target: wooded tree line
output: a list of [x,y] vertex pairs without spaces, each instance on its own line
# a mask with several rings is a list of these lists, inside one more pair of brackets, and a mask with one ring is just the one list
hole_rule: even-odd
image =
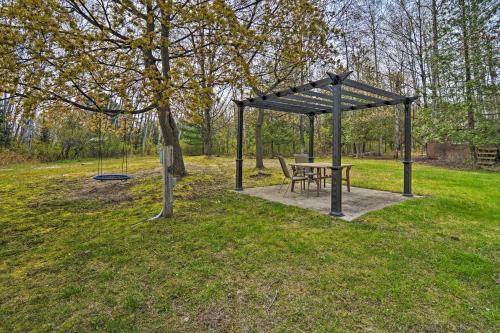
[[[0,142],[4,148],[21,149],[54,159],[94,156],[96,140],[104,142],[109,155],[119,152],[123,141],[137,153],[153,153],[159,143],[173,145],[176,174],[186,174],[182,154],[233,154],[235,143],[235,100],[323,78],[327,71],[338,72],[352,71],[351,78],[402,94],[422,96],[413,110],[415,147],[423,150],[428,142],[469,143],[473,158],[476,146],[500,143],[497,83],[498,65],[498,3],[490,0],[388,0],[338,1],[284,0],[280,1],[172,0],[0,0],[0,93]],[[256,167],[264,166],[262,157],[304,151],[308,140],[308,118],[260,110],[250,110],[246,113],[245,134],[245,152],[256,157]],[[344,153],[358,154],[400,154],[402,129],[401,110],[388,107],[377,109],[344,113],[343,131]],[[329,153],[331,136],[329,115],[316,118],[316,153]]]

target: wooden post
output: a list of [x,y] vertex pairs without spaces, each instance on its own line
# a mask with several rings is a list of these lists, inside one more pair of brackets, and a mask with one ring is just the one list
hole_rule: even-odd
[[342,178],[341,155],[341,84],[339,83],[333,86],[333,96],[332,119],[332,173],[331,196],[331,204],[330,215],[335,216],[343,216],[342,209]]
[[309,120],[309,153],[308,151],[309,162],[314,162],[314,126],[315,128],[314,120],[315,122],[314,114],[310,113],[312,114],[308,114]]
[[407,197],[412,197],[412,171],[411,148],[411,101],[406,101],[404,105],[405,105],[405,113],[404,136],[404,162],[403,160],[404,168],[404,188],[403,195]]
[[173,146],[164,146],[161,156],[162,160],[163,186],[163,207],[161,217],[171,217],[173,214],[173,192],[172,190],[174,186],[173,167]]

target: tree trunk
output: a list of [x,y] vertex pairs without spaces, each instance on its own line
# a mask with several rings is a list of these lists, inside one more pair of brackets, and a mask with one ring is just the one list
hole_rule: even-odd
[[393,150],[394,154],[394,158],[399,158],[399,153],[401,146],[401,142],[400,138],[401,134],[401,114],[400,110],[398,106],[396,106],[395,109],[394,138],[394,146]]
[[348,44],[345,31],[343,33],[342,31],[342,36],[344,44],[346,60],[346,67],[348,71],[350,68],[349,55],[348,48]]
[[210,109],[206,108],[203,113],[202,137],[203,145],[203,154],[207,156],[211,156],[213,154],[212,147],[212,135],[211,120]]
[[158,107],[158,116],[162,135],[164,142],[166,146],[173,145],[173,163],[174,175],[182,177],[186,175],[186,172],[179,140],[179,132],[169,106],[165,106],[163,107]]
[[[471,136],[473,129],[474,131],[475,123],[474,114],[472,102],[472,90],[471,69],[471,65],[469,51],[469,33],[467,16],[468,10],[464,0],[459,0],[459,4],[461,11],[461,24],[463,43],[464,64],[465,74],[465,93],[466,101],[467,119],[467,123],[469,131],[469,136]],[[469,145],[472,162],[476,164],[477,159],[474,142],[469,138]]]
[[434,120],[437,116],[437,111],[439,79],[439,53],[438,40],[439,42],[438,34],[437,11],[437,7],[436,0],[432,0],[431,3],[432,27],[432,47],[431,70],[431,76],[432,84],[431,82],[432,104],[432,117]]
[[1,137],[3,146],[6,148],[8,145],[9,140],[8,135],[7,111],[8,105],[8,101],[6,93],[3,94],[4,100],[2,104],[2,114],[1,123],[2,127],[1,128],[2,132],[2,136]]
[[141,148],[142,154],[145,154],[145,148],[148,135],[149,124],[149,120],[150,114],[148,113],[145,118],[143,128],[143,133],[142,137]]
[[383,140],[382,135],[379,135],[378,146],[377,156],[378,155],[380,158],[382,155],[382,150]]
[[158,136],[157,137],[157,146],[160,146],[161,145],[162,137],[162,133],[161,126],[158,126],[157,131]]
[[422,85],[422,92],[423,104],[424,108],[428,108],[427,86],[427,82],[426,61],[424,52],[427,48],[426,41],[423,30],[422,5],[420,1],[416,1],[417,6],[418,20],[418,26],[419,34],[418,39],[419,41],[417,50],[418,54],[419,64],[420,77]]
[[322,117],[316,117],[316,126],[315,124],[316,134],[317,150],[318,157],[321,153],[321,135]]
[[[163,139],[166,146],[173,146],[173,174],[181,177],[186,175],[186,172],[179,140],[179,132],[174,119],[170,106],[170,98],[163,96],[163,91],[158,91],[156,96],[158,105],[157,109],[159,122]],[[170,53],[168,41],[170,41],[170,31],[167,23],[172,17],[162,9],[160,10],[163,20],[160,31],[163,43],[160,49],[161,61],[162,66],[161,71],[162,79],[167,83],[170,79]],[[156,72],[158,69],[155,64],[153,53],[149,49],[146,53],[146,62],[147,68],[151,68]],[[148,18],[152,20],[147,22],[147,32],[154,32],[154,20],[151,19],[153,11],[152,6],[148,4],[147,8]]]
[[363,155],[361,155],[362,151],[362,144],[359,142],[357,142],[356,145],[356,157],[359,157]]
[[376,82],[378,85],[380,81],[379,74],[377,46],[377,8],[373,8],[372,5],[374,6],[376,5],[374,2],[373,4],[369,4],[369,8],[368,9],[369,13],[369,17],[370,29],[372,40],[372,46],[373,50],[374,62],[375,76]]
[[260,109],[258,111],[258,116],[256,125],[255,129],[255,133],[256,155],[256,168],[260,169],[264,169],[263,156],[262,132],[262,128],[264,120],[264,114],[265,116],[264,110]]
[[300,115],[299,118],[299,129],[300,147],[300,153],[303,154],[304,154],[305,150],[305,146],[304,127],[304,115]]

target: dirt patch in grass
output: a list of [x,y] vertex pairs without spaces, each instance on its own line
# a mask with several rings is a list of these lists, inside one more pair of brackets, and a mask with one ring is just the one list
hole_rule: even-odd
[[[96,181],[90,178],[82,179],[78,179],[68,186],[71,190],[67,195],[73,200],[94,200],[111,203],[117,203],[130,201],[134,200],[137,195],[132,189],[134,186],[150,182],[152,177],[158,177],[158,182],[154,186],[161,190],[161,167],[139,170],[128,173],[131,179],[127,181]],[[189,172],[187,176],[177,179],[177,184],[174,193],[176,199],[193,200],[203,197],[220,189],[228,187],[227,179],[222,171],[217,167],[207,167],[188,165]]]
[[251,175],[248,177],[255,179],[260,179],[272,176],[272,174],[271,173],[261,172],[263,171],[258,171],[258,172]]
[[414,162],[421,164],[429,165],[438,167],[454,169],[460,169],[462,170],[471,169],[470,165],[461,164],[439,159],[432,159],[425,156],[413,156],[412,158]]
[[161,168],[154,168],[150,169],[144,169],[136,171],[128,175],[132,176],[132,179],[139,179],[153,176],[157,176],[161,175]]
[[199,315],[198,321],[201,323],[203,330],[213,332],[231,332],[231,315],[227,308],[217,305],[206,307],[206,309]]
[[91,179],[85,179],[84,181],[73,184],[70,196],[72,200],[95,200],[107,202],[117,203],[134,200],[134,198],[130,190],[134,186],[143,179],[161,174],[159,167],[154,169],[145,169],[130,173],[131,179],[127,181],[98,181]]
[[86,188],[79,192],[75,193],[75,198],[80,200],[87,199],[96,199],[102,201],[118,203],[119,202],[130,201],[134,198],[128,193],[128,189],[132,186],[131,182],[115,182],[99,182],[91,185],[90,188]]

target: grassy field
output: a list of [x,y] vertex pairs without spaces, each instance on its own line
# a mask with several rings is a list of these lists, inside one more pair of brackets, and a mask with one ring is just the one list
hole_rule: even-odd
[[[311,211],[294,208],[231,192],[234,170],[232,158],[187,158],[190,175],[180,181],[175,190],[175,219],[151,222],[146,220],[160,210],[160,178],[157,158],[134,158],[131,162],[133,180],[127,183],[95,183],[89,179],[96,169],[95,161],[42,164],[19,164],[0,167],[0,330],[5,332],[48,331],[230,331],[259,332],[265,331],[374,332],[498,332],[500,290],[500,177],[499,173],[450,170],[414,164],[414,193],[424,196],[364,216],[349,224]],[[402,191],[402,163],[391,161],[354,160],[353,185],[392,191]],[[255,172],[247,160],[245,179],[246,187],[279,183],[281,179],[276,161],[266,161],[272,176],[254,178]],[[106,165],[118,168],[120,160],[108,160]]]

